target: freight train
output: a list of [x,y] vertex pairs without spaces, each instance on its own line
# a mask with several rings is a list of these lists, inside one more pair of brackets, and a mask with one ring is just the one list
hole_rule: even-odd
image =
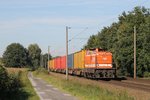
[[[110,52],[105,51],[99,48],[95,48],[97,49],[93,49],[83,50],[73,53],[69,55],[68,56],[68,64],[67,62],[68,69],[68,73],[71,75],[75,75],[84,77],[89,78],[101,79],[106,78],[115,78],[116,76],[116,70],[117,69],[113,68],[112,61],[112,53]],[[50,70],[51,71],[55,72],[64,73],[66,72],[66,56],[60,56],[62,57],[57,57],[49,61],[48,62],[48,66]]]

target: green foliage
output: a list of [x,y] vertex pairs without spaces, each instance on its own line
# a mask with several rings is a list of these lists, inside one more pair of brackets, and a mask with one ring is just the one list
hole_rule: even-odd
[[3,67],[0,64],[0,100],[39,100],[39,98],[34,90],[34,89],[31,84],[27,76],[28,72],[25,68],[24,70],[13,69],[14,71],[12,72],[8,70],[8,71]]
[[0,67],[0,77],[1,75],[0,80],[0,99],[4,99],[5,98],[6,99],[9,95],[9,94],[13,93],[12,94],[18,91],[19,91],[20,86],[21,88],[21,83],[19,78],[20,74],[21,73],[13,74],[8,74],[5,68],[1,66]]
[[150,72],[144,72],[144,77],[150,77]]
[[5,89],[5,80],[9,79],[8,78],[8,75],[6,69],[0,65],[0,91],[4,89]]
[[37,44],[30,44],[28,48],[28,56],[29,54],[28,58],[29,56],[30,66],[32,66],[33,69],[36,69],[39,65],[40,67],[40,62],[41,50]]
[[11,67],[22,67],[27,65],[27,51],[26,50],[21,44],[17,43],[13,43],[9,45],[8,45],[5,52],[4,51],[3,58],[4,66]]
[[[47,67],[48,57],[48,53],[43,54],[45,55],[41,55],[42,59],[40,60],[42,60],[41,65],[43,67]],[[49,53],[49,60],[53,59],[52,58],[52,57]]]
[[36,74],[45,73],[43,74],[48,74],[48,71],[41,67],[40,67],[36,70]]
[[129,12],[128,13],[124,12],[119,16],[119,20],[117,23],[113,23],[112,25],[108,27],[104,27],[97,35],[93,36],[90,37],[87,43],[86,48],[94,48],[98,47],[112,52],[113,54],[113,58],[115,67],[118,69],[119,75],[128,75],[133,76],[133,64],[134,58],[133,53],[134,55],[133,46],[133,40],[134,26],[136,26],[137,34],[137,75],[139,76],[143,76],[145,71],[150,72],[150,40],[150,10],[143,7],[135,7],[133,11]]
[[7,67],[22,67],[29,66],[34,69],[41,64],[40,63],[41,50],[37,44],[33,44],[29,45],[28,50],[21,45],[22,44],[16,43],[11,43],[11,44],[7,46],[6,50],[3,54],[3,58],[0,58],[0,65],[3,65]]
[[0,58],[0,65],[4,66],[3,65],[3,60],[4,59]]
[[85,49],[89,48],[93,48],[97,47],[98,43],[98,38],[97,40],[96,35],[94,35],[90,36],[90,38],[88,40],[88,45],[84,47]]
[[[11,93],[17,91],[18,91],[21,86],[20,78],[21,72],[16,73],[14,74],[15,73],[9,74],[8,73],[8,78],[9,76],[8,80],[7,89],[9,89],[5,91],[9,91]],[[7,82],[6,81],[6,83],[7,83]]]

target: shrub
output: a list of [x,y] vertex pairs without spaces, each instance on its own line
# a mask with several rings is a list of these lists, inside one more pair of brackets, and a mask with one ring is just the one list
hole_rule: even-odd
[[5,89],[6,85],[6,80],[8,79],[8,75],[6,69],[0,65],[0,91],[3,91]]
[[150,72],[144,72],[144,77],[150,77]]
[[13,74],[9,74],[8,79],[8,88],[7,92],[13,92],[18,91],[21,86],[21,82],[19,77],[20,77],[21,72],[20,72]]
[[37,74],[42,73],[47,73],[49,72],[42,67],[40,67],[36,69],[36,72]]
[[14,92],[18,91],[21,85],[20,78],[19,77],[21,73],[21,72],[16,73],[12,74],[8,74],[6,69],[4,67],[0,66],[0,100],[5,98],[9,96],[9,94],[13,94]]

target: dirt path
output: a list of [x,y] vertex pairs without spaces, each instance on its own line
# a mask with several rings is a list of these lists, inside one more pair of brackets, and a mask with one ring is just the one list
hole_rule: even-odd
[[69,94],[64,93],[62,92],[57,88],[56,88],[53,86],[49,84],[43,80],[42,79],[33,77],[31,72],[29,72],[28,77],[34,88],[36,92],[39,96],[41,100],[76,100],[78,99],[74,97]]

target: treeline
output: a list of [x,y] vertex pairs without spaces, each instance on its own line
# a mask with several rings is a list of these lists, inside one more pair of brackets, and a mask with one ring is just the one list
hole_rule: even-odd
[[[1,58],[3,65],[3,66],[8,67],[15,67],[19,68],[24,67],[30,67],[34,69],[35,69],[40,66],[44,66],[42,67],[46,66],[44,62],[48,62],[46,61],[48,60],[46,56],[48,56],[48,54],[44,54],[44,55],[41,54],[41,50],[39,46],[36,44],[30,44],[27,49],[24,47],[19,43],[13,43],[9,45],[8,45],[5,51],[4,52],[3,57]],[[51,59],[51,54],[50,57]]]
[[119,21],[114,23],[112,23],[112,25],[103,28],[98,34],[94,35],[93,35],[89,38],[87,44],[83,47],[86,48],[94,48],[98,47],[112,52],[113,54],[114,67],[116,67],[119,75],[126,75],[133,76],[134,58],[134,26],[136,26],[137,36],[136,44],[137,42],[137,54],[136,52],[137,58],[137,76],[143,77],[144,76],[150,76],[150,9],[148,9],[144,7],[135,7],[133,11],[125,12],[124,12],[118,17]]

